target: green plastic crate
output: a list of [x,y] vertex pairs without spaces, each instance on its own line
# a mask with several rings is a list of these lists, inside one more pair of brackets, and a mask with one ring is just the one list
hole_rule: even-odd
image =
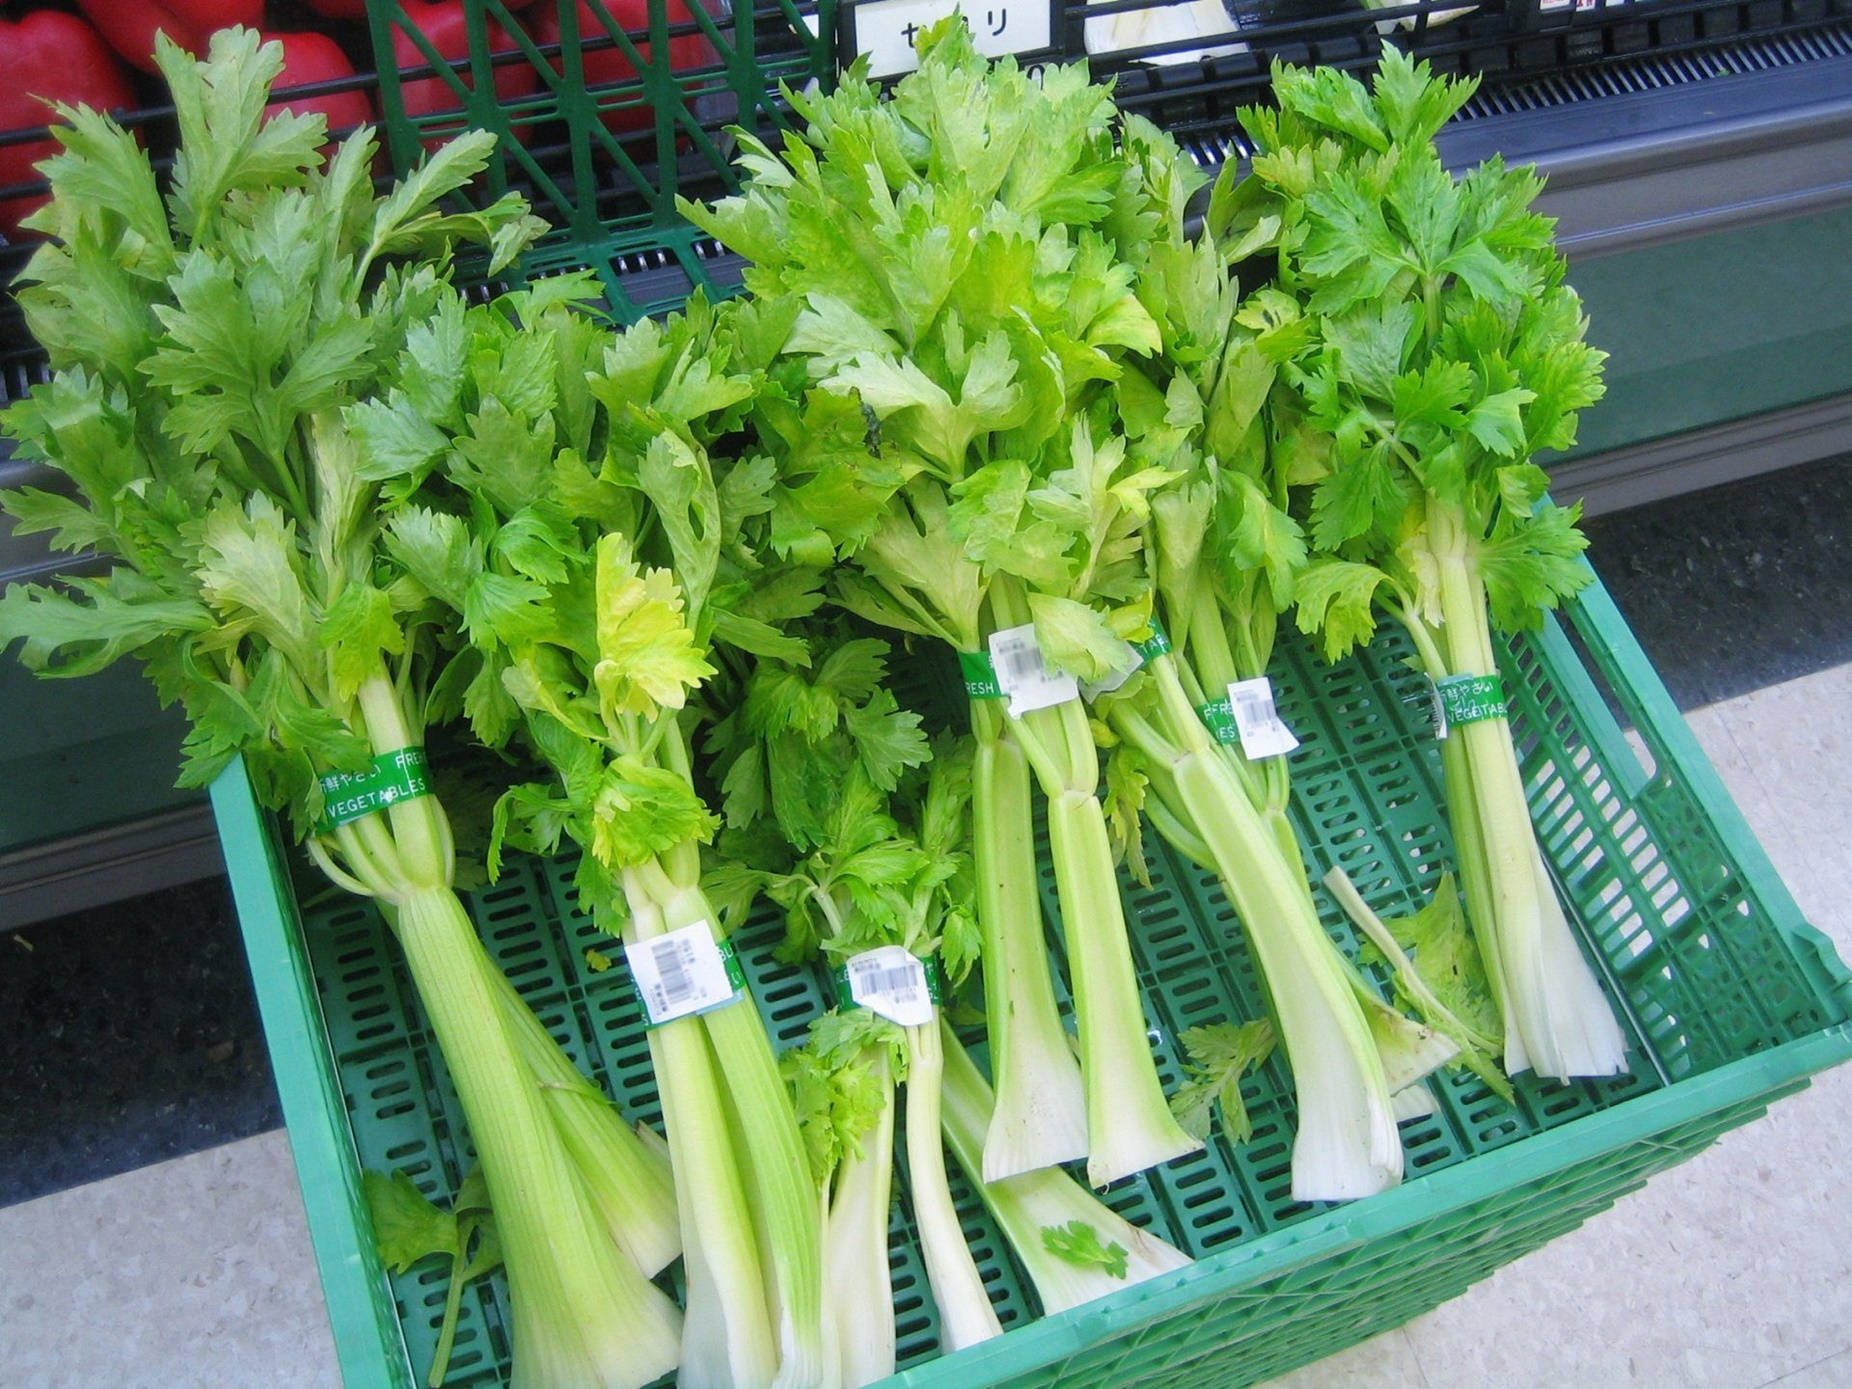
[[[1402,1125],[1410,1179],[1395,1192],[1342,1207],[1307,1205],[1290,1199],[1291,1088],[1279,1058],[1245,1083],[1255,1137],[1236,1150],[1217,1137],[1205,1151],[1115,1186],[1104,1199],[1197,1257],[1194,1267],[1054,1318],[1038,1318],[1034,1295],[972,1191],[952,1175],[966,1231],[1007,1335],[948,1360],[937,1355],[937,1325],[903,1203],[894,1212],[892,1255],[903,1383],[920,1386],[1242,1384],[1268,1378],[1407,1320],[1578,1223],[1852,1053],[1852,982],[1823,939],[1803,922],[1603,592],[1592,587],[1558,624],[1506,650],[1515,726],[1546,856],[1634,1041],[1632,1075],[1563,1087],[1520,1081],[1514,1108],[1469,1077],[1436,1080],[1437,1114]],[[471,1159],[457,1104],[388,933],[371,907],[331,892],[287,855],[236,768],[213,791],[344,1374],[349,1386],[416,1384],[429,1361],[447,1286],[441,1267],[388,1278],[373,1251],[358,1170],[405,1168],[432,1198],[446,1199]],[[474,196],[521,187],[558,228],[520,268],[529,275],[587,263],[600,269],[615,312],[628,318],[735,284],[673,210],[674,196],[711,197],[732,186],[728,123],[769,136],[784,120],[774,87],[831,75],[835,0],[765,0],[737,10],[710,0],[680,26],[650,0],[649,54],[610,17],[620,4],[588,0],[590,42],[624,50],[639,76],[587,86],[569,45],[554,55],[520,35],[512,62],[536,73],[536,94],[504,102],[494,94],[486,18],[515,30],[497,0],[471,0],[472,55],[453,78],[467,120],[503,135],[502,152]],[[1304,742],[1293,758],[1298,823],[1314,864],[1340,863],[1378,909],[1392,914],[1421,899],[1450,860],[1437,755],[1396,633],[1359,658],[1326,669],[1294,640],[1283,643],[1275,674],[1282,712]],[[570,1055],[637,1119],[658,1114],[637,1004],[623,970],[589,970],[584,947],[609,944],[575,907],[569,862],[522,860],[471,905],[491,951]],[[1151,889],[1125,884],[1153,1046],[1167,1087],[1177,1083],[1176,1035],[1192,1024],[1258,1016],[1261,990],[1238,923],[1213,880],[1158,845]],[[816,976],[770,959],[778,928],[764,915],[739,938],[752,990],[778,1043],[795,1042],[825,1001]],[[451,1382],[501,1384],[507,1369],[505,1288],[497,1278],[465,1291]],[[369,5],[389,150],[402,169],[456,116],[408,117],[391,59],[393,30],[408,23],[396,0]],[[678,73],[659,57],[675,37],[699,31],[714,60]],[[603,117],[649,102],[656,118],[646,131],[612,132]],[[1641,731],[1653,765],[1640,765],[1606,697]],[[1327,924],[1349,950],[1355,939],[1321,892]],[[949,668],[922,700],[957,697]],[[543,0],[569,24],[580,16],[572,0]]]
[[[1631,1075],[1561,1086],[1522,1080],[1510,1107],[1469,1076],[1436,1080],[1437,1114],[1402,1125],[1409,1179],[1394,1192],[1343,1206],[1297,1204],[1290,1197],[1291,1088],[1278,1059],[1246,1082],[1254,1139],[1235,1149],[1217,1136],[1204,1151],[1115,1186],[1105,1199],[1197,1257],[1194,1266],[1062,1315],[1038,1319],[1034,1294],[972,1192],[953,1176],[960,1213],[1007,1334],[949,1359],[937,1356],[936,1323],[903,1205],[896,1205],[892,1247],[903,1384],[960,1389],[983,1385],[1247,1384],[1281,1373],[1408,1320],[1574,1226],[1852,1053],[1852,977],[1793,905],[1605,594],[1592,586],[1558,623],[1504,651],[1515,732],[1546,860],[1632,1037]],[[304,869],[301,905],[278,836],[235,767],[213,794],[344,1374],[349,1386],[412,1386],[427,1366],[447,1286],[442,1268],[388,1278],[373,1251],[359,1170],[405,1168],[434,1199],[449,1196],[470,1158],[457,1103],[388,934],[371,907],[327,891]],[[1438,760],[1400,643],[1388,632],[1363,656],[1326,669],[1297,641],[1285,642],[1274,671],[1282,712],[1304,741],[1293,761],[1300,827],[1313,864],[1341,863],[1376,907],[1393,912],[1420,898],[1450,858]],[[471,903],[490,950],[565,1048],[637,1118],[655,1118],[655,1096],[636,1001],[623,970],[591,971],[583,948],[607,943],[574,905],[569,862],[528,859]],[[1124,884],[1151,1033],[1167,1085],[1176,1082],[1176,1034],[1195,1023],[1257,1016],[1260,992],[1240,926],[1212,880],[1158,848],[1151,889]],[[778,927],[766,915],[740,936],[751,989],[778,1043],[794,1041],[824,1001],[816,976],[770,959]],[[466,1291],[451,1383],[499,1385],[507,1370],[505,1291],[498,1278]],[[1608,698],[1639,731],[1652,763],[1644,767],[1624,738]],[[1327,899],[1325,920],[1348,949],[1355,944]]]

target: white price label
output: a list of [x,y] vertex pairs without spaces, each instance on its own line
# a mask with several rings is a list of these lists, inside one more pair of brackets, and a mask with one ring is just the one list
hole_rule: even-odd
[[924,963],[900,945],[877,947],[848,958],[844,966],[851,997],[855,1003],[902,1026],[924,1026],[933,1022],[934,1008]]
[[1009,713],[1018,718],[1030,712],[1079,699],[1079,685],[1072,674],[1054,674],[1048,670],[1037,641],[1033,623],[991,633],[988,645],[997,684],[1009,702]]
[[1248,680],[1233,682],[1228,686],[1229,699],[1243,751],[1251,760],[1288,754],[1300,746],[1299,741],[1277,714],[1270,678],[1263,676]]
[[1052,6],[1045,0],[931,0],[870,0],[848,8],[854,52],[869,56],[871,77],[892,77],[916,70],[918,61],[914,46],[921,30],[961,9],[969,25],[977,52],[991,58],[1051,49],[1053,30]]
[[655,1026],[731,1002],[739,995],[722,950],[709,923],[702,921],[625,947],[625,953],[650,1024]]

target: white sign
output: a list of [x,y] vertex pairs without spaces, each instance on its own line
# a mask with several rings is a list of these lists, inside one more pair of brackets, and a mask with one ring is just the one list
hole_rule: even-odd
[[924,0],[868,0],[848,10],[856,53],[869,55],[871,77],[895,76],[916,70],[918,62],[914,47],[920,30],[962,9],[972,33],[975,47],[980,54],[993,58],[1052,48],[1052,6],[1044,0]]
[[844,966],[851,997],[855,1003],[902,1026],[924,1026],[933,1022],[934,1010],[923,962],[901,946],[889,945],[863,952],[847,959]]

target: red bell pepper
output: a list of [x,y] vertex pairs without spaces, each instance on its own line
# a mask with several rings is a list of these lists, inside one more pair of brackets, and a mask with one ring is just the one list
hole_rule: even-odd
[[[401,69],[431,67],[430,57],[413,36],[413,30],[442,58],[456,63],[471,56],[465,6],[458,0],[402,0],[402,9],[410,27],[394,25],[394,63]],[[400,89],[404,113],[412,117],[462,112],[463,101],[445,78],[436,76],[406,81]],[[495,66],[493,82],[498,102],[505,103],[533,94],[539,88],[539,76],[524,59]],[[502,26],[485,16],[490,54],[515,50],[515,41]],[[432,136],[424,142],[430,148],[463,128],[462,120],[431,126]],[[456,77],[467,91],[474,92],[473,74],[466,66],[456,70]],[[513,133],[518,137],[524,135],[526,126],[516,126]]]
[[307,97],[292,96],[282,89],[355,77],[357,72],[337,42],[318,32],[268,33],[264,37],[282,44],[285,62],[273,88],[286,99],[271,102],[266,109],[267,113],[286,111],[304,115],[319,112],[325,116],[330,134],[374,121],[374,107],[366,92],[358,89]]
[[[44,100],[86,105],[99,110],[132,107],[136,102],[128,76],[107,44],[89,24],[77,16],[53,11],[34,11],[14,22],[0,17],[0,72],[7,74],[0,86],[0,130],[8,131],[45,126],[53,117]],[[33,165],[57,152],[57,143],[48,139],[0,145],[0,187],[32,182],[38,178]],[[47,200],[43,194],[0,201],[0,229],[10,236],[18,234],[20,221]]]
[[221,28],[239,25],[256,28],[263,22],[263,0],[76,0],[80,8],[106,40],[129,63],[150,75],[158,72],[153,56],[155,33],[164,32],[183,49],[198,56],[205,54],[211,33]]
[[[581,60],[585,84],[591,88],[636,81],[637,69],[621,47],[614,45],[584,49]],[[605,8],[618,27],[633,40],[642,58],[650,58],[650,47],[645,38],[649,29],[649,0],[604,0]],[[671,69],[679,72],[714,61],[713,47],[700,32],[672,38],[669,42]],[[655,114],[647,105],[606,112],[602,121],[613,134],[628,134],[654,128]],[[584,45],[608,38],[609,32],[590,5],[581,0],[578,6],[579,41]],[[531,27],[541,43],[561,43],[562,37],[558,9],[550,8],[541,13]],[[688,22],[693,15],[684,0],[665,0],[667,20],[671,24]]]

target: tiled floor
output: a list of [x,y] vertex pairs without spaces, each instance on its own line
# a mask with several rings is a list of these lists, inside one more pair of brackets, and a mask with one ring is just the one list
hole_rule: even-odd
[[[1852,1069],[1825,1075],[1813,1087],[1582,1227],[1410,1325],[1275,1382],[1273,1389],[1580,1389],[1584,1386],[1641,1386],[1647,1389],[1821,1389],[1852,1384],[1852,1169],[1843,1136],[1852,1126]],[[332,1386],[339,1383],[284,1136],[276,1131],[0,1210],[0,1381],[20,1389],[106,1384],[132,1389]],[[1841,666],[1696,710],[1690,722],[1804,911],[1852,957],[1852,859],[1843,846],[1852,826],[1852,665]]]
[[340,1382],[286,1136],[273,1131],[0,1210],[0,1382],[20,1389],[107,1385],[130,1389],[330,1389]]

